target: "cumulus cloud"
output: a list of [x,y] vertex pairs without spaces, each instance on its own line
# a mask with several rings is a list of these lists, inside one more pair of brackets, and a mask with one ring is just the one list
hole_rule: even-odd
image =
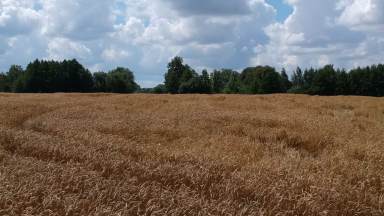
[[18,35],[28,34],[35,30],[35,27],[38,26],[41,20],[41,15],[32,9],[31,8],[19,7],[20,3],[16,4],[12,4],[8,1],[4,1],[0,3],[0,35],[2,35],[10,37]]
[[89,58],[92,54],[91,50],[88,48],[83,44],[79,42],[73,42],[66,38],[55,38],[49,42],[48,45],[47,51],[48,55],[47,59],[53,59],[60,60],[76,58],[80,61],[83,59],[85,59]]
[[344,24],[350,26],[359,26],[367,24],[372,25],[377,25],[382,26],[384,22],[384,13],[383,15],[384,2],[379,0],[342,0],[337,4],[336,9],[343,11],[341,15],[338,19],[340,24]]
[[[263,1],[256,0],[248,1],[236,1],[236,8],[229,10],[233,6],[235,1],[221,2],[213,0],[191,6],[192,1],[147,0],[135,3],[131,1],[127,2],[126,23],[115,26],[116,31],[112,35],[113,38],[127,44],[141,47],[142,58],[139,63],[144,67],[166,65],[166,62],[175,55],[180,55],[184,57],[186,62],[197,68],[206,67],[206,68],[219,67],[242,67],[250,65],[250,58],[253,54],[243,48],[248,45],[250,40],[257,40],[259,44],[264,44],[268,43],[269,39],[265,34],[262,28],[272,23],[277,12],[272,7]],[[153,13],[138,13],[131,8],[141,8],[145,5]],[[149,20],[149,24],[145,25],[145,20]],[[204,11],[200,8],[204,6]]]
[[284,23],[275,23],[265,28],[265,32],[271,39],[270,43],[262,47],[256,47],[255,50],[264,50],[264,52],[259,52],[253,59],[253,64],[259,64],[263,62],[280,67],[285,67],[293,70],[296,66],[311,67],[309,66],[320,67],[330,63],[334,64],[339,67],[344,67],[349,68],[355,66],[357,62],[362,65],[374,63],[379,63],[384,54],[380,50],[380,43],[382,36],[372,34],[372,31],[383,33],[383,28],[379,28],[384,22],[381,11],[384,11],[384,4],[379,0],[343,0],[337,1],[329,0],[315,1],[293,0],[285,0],[285,2],[294,8],[294,13],[286,19]]
[[61,0],[46,0],[41,2],[43,8],[41,12],[43,16],[42,33],[49,37],[65,37],[74,40],[90,40],[99,38],[108,33],[113,31],[114,15],[112,6],[115,1],[94,0],[90,1],[68,0],[63,1]]
[[[8,68],[10,63],[26,66],[28,62],[38,58],[61,60],[76,58],[92,71],[109,70],[118,66],[127,67],[134,71],[139,83],[147,87],[160,83],[166,70],[166,63],[175,55],[183,56],[186,62],[199,72],[205,68],[210,70],[225,68],[241,69],[249,66],[264,65],[268,64],[277,68],[285,67],[289,70],[294,69],[297,65],[305,67],[316,67],[331,63],[337,66],[349,68],[359,64],[363,65],[381,62],[384,54],[383,19],[384,3],[380,0],[282,0],[295,10],[283,23],[275,22],[275,16],[280,12],[263,0],[230,0],[226,1],[212,0],[112,0],[108,1],[100,0],[1,0],[0,5],[0,71]],[[37,3],[41,10],[34,10]]]

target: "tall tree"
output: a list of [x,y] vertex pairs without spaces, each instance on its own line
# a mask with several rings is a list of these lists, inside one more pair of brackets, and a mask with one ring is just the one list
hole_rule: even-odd
[[285,93],[290,89],[292,84],[291,83],[286,72],[285,68],[282,68],[281,75],[280,73],[281,85],[281,90]]
[[167,92],[170,93],[174,94],[178,93],[181,82],[181,78],[183,75],[185,68],[183,64],[183,60],[180,56],[176,56],[167,64],[168,71],[164,76],[165,80],[164,84]]
[[92,89],[96,92],[106,92],[108,91],[107,84],[107,78],[108,74],[104,72],[95,72],[94,74],[93,72],[93,77],[94,89]]
[[384,65],[382,64],[378,64],[377,69],[377,78],[376,76],[377,81],[377,85],[376,87],[378,96],[377,94],[377,96],[383,97],[384,95]]
[[12,92],[17,93],[21,93],[28,92],[26,87],[27,83],[26,75],[20,75],[15,81],[12,86]]
[[360,67],[355,68],[357,69],[352,69],[349,73],[349,78],[350,90],[352,95],[363,95],[362,87],[364,83],[364,74],[363,69],[362,71]]
[[180,80],[181,83],[186,82],[187,82],[194,77],[197,77],[198,75],[187,63],[184,67],[184,69],[181,77]]
[[307,68],[304,72],[303,77],[303,90],[308,93],[310,88],[312,85],[314,78],[316,74],[315,70],[312,67],[308,70]]
[[297,66],[296,71],[293,72],[291,79],[292,80],[292,84],[293,86],[303,88],[304,86],[304,79],[302,71],[300,67],[298,67]]
[[272,72],[276,72],[275,68],[268,66],[257,66],[255,67],[249,67],[243,70],[239,77],[239,80],[246,85],[250,85],[254,80],[256,77],[260,82],[268,73]]
[[366,66],[368,67],[362,68],[361,67],[362,72],[363,76],[362,74],[363,79],[361,88],[362,94],[362,95],[366,96],[370,96],[374,95],[372,93],[373,83],[372,83],[370,67]]
[[41,74],[40,71],[40,62],[37,58],[33,63],[29,63],[26,69],[25,74],[26,72],[25,79],[25,92],[36,93],[41,92],[42,80]]
[[211,80],[208,74],[207,70],[204,69],[202,72],[201,77],[200,75],[201,83],[201,91],[202,89],[201,93],[208,94],[210,94],[212,91],[211,84]]
[[261,91],[260,82],[258,78],[257,80],[256,76],[250,86],[250,93],[253,94],[259,94]]
[[281,93],[281,82],[279,74],[276,72],[270,72],[266,74],[266,76],[261,80],[261,84],[260,87],[261,93],[266,94],[277,93]]
[[200,77],[196,76],[194,76],[186,82],[184,82],[180,85],[179,89],[179,93],[185,94],[189,94],[202,93],[201,85],[201,81]]
[[233,75],[237,78],[239,76],[238,72],[231,69],[221,69],[220,73],[221,75],[221,79],[223,87],[225,87],[228,83],[229,82],[232,75]]
[[221,72],[217,70],[215,70],[211,73],[210,78],[211,76],[211,81],[212,89],[213,93],[217,93],[215,94],[221,93],[222,90],[224,86],[222,79]]
[[14,82],[24,71],[22,67],[18,65],[11,65],[9,71],[7,73],[8,78],[8,82],[9,82],[11,86]]
[[200,82],[198,74],[197,74],[188,64],[184,66],[184,70],[182,76],[180,80],[180,83],[178,93],[184,94],[193,93],[199,93],[200,89]]
[[175,71],[170,71],[164,75],[165,81],[164,83],[166,90],[167,93],[175,94],[178,93],[179,88],[180,84],[180,78]]
[[344,69],[343,70],[337,73],[337,77],[336,92],[337,95],[349,95],[350,93],[350,86],[348,80],[348,75]]
[[56,91],[55,80],[56,79],[55,77],[56,73],[53,67],[50,66],[50,62],[44,60],[40,62],[39,70],[40,78],[40,92],[49,93],[55,92]]
[[8,79],[8,76],[5,74],[4,73],[0,73],[0,92],[10,92],[11,90],[11,85]]
[[235,94],[239,93],[240,88],[240,81],[238,79],[239,76],[238,73],[234,72],[233,71],[228,82],[224,90],[224,93],[229,94]]
[[336,89],[336,85],[337,81],[336,72],[333,65],[326,65],[325,67],[319,70],[314,78],[313,83],[311,87],[311,93],[319,95],[335,95]]
[[128,68],[118,67],[117,68],[109,72],[107,78],[107,86],[110,91],[114,93],[133,93],[137,90],[138,86],[134,80],[135,80],[133,73]]

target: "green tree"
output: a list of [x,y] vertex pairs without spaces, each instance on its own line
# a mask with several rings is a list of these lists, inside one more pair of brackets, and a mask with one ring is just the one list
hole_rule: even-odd
[[[87,69],[83,70],[81,70],[80,77],[80,92],[88,93],[93,91],[93,86],[94,86],[92,73]],[[135,90],[136,90],[138,86],[135,82]]]
[[313,83],[311,87],[311,93],[318,95],[335,95],[336,89],[336,85],[337,81],[336,72],[334,69],[333,65],[326,65],[325,67],[319,70],[314,78]]
[[[180,83],[178,93],[182,94],[195,93],[197,92],[190,92],[192,91],[196,91],[196,83],[198,76],[198,75],[189,65],[185,65],[184,68],[184,70],[180,80],[179,79]],[[188,88],[194,88],[194,90],[193,90]],[[193,78],[193,82],[192,80]]]
[[304,79],[302,71],[299,66],[298,68],[297,66],[296,71],[294,71],[291,77],[292,82],[292,86],[304,88]]
[[102,72],[97,72],[93,73],[93,84],[94,82],[93,91],[96,92],[107,92],[108,90],[107,85],[107,81],[108,73]]
[[262,66],[258,66],[256,67],[248,67],[244,69],[241,73],[239,77],[239,80],[246,85],[250,85],[255,80],[258,75],[258,69],[262,68]]
[[37,58],[33,63],[29,63],[26,69],[25,74],[25,80],[24,78],[25,84],[25,92],[34,93],[42,92],[41,91],[41,85],[42,87],[41,81],[40,66],[40,62]]
[[127,93],[130,91],[132,91],[133,92],[129,85],[126,81],[125,78],[127,77],[123,74],[117,73],[110,73],[112,74],[108,74],[107,81],[107,85],[111,92],[116,93]]
[[217,70],[215,70],[210,74],[211,80],[211,88],[213,92],[214,93],[218,94],[219,92],[220,94],[224,86],[223,83],[221,75],[221,72]]
[[250,93],[253,94],[259,94],[261,91],[260,81],[255,77],[253,82],[251,83],[250,88]]
[[272,72],[276,72],[275,68],[268,66],[259,66],[255,67],[251,67],[245,68],[242,72],[239,77],[239,80],[246,85],[250,85],[254,80],[256,77],[260,82],[268,73]]
[[285,93],[290,89],[292,84],[291,83],[286,72],[285,68],[283,68],[280,74],[281,86],[281,91]]
[[201,85],[202,86],[200,77],[196,76],[194,76],[194,77],[188,80],[188,82],[184,82],[180,85],[179,92],[181,93],[188,94],[192,94],[201,93],[202,91]]
[[22,67],[18,65],[11,65],[9,71],[7,73],[8,81],[10,85],[11,89],[12,87],[12,86],[15,81],[19,76],[23,74],[24,71]]
[[26,92],[26,79],[25,75],[20,75],[15,81],[12,88],[12,92],[17,93],[22,93]]
[[68,68],[67,66],[69,61],[65,60],[61,62],[51,62],[51,67],[54,67],[55,65],[56,76],[55,83],[57,92],[69,92],[67,84],[69,79]]
[[336,93],[338,95],[349,95],[350,93],[350,86],[348,80],[348,75],[344,69],[343,70],[337,73]]
[[194,77],[197,77],[198,75],[188,64],[184,66],[184,70],[181,77],[180,81],[181,83],[186,82],[187,82]]
[[363,84],[364,78],[364,74],[363,69],[362,71],[360,67],[355,68],[357,69],[353,69],[349,72],[348,76],[349,75],[350,93],[353,95],[363,95],[362,87],[364,83]]
[[270,72],[266,74],[266,75],[261,81],[260,88],[260,92],[264,94],[281,93],[281,82],[279,74],[276,72]]
[[376,90],[377,92],[377,96],[383,97],[384,95],[384,65],[382,64],[378,64],[377,69],[377,78],[376,76],[377,82]]
[[11,90],[11,86],[9,81],[8,80],[8,76],[6,74],[2,73],[0,73],[0,92],[10,92]]
[[370,79],[370,85],[369,87],[371,95],[377,97],[379,94],[379,86],[380,74],[377,66],[375,64],[370,67],[369,81]]
[[73,60],[67,61],[65,74],[65,78],[66,88],[67,92],[88,92],[92,91],[93,85],[93,79],[92,75],[89,70],[84,68],[76,59],[71,59]]
[[168,71],[164,76],[165,80],[164,84],[167,92],[170,93],[174,94],[178,93],[181,82],[181,78],[183,75],[185,68],[183,64],[183,60],[180,56],[176,56],[167,65]]
[[180,78],[175,71],[170,71],[164,75],[165,81],[164,83],[166,88],[166,92],[169,93],[174,94],[178,93],[180,84]]
[[184,65],[183,64],[183,58],[178,56],[176,56],[168,63],[167,67],[169,71],[174,71],[180,78],[184,72],[186,66]]
[[41,61],[38,69],[39,71],[39,91],[41,92],[48,93],[52,93],[56,91],[55,80],[56,82],[56,73],[55,68],[51,66],[51,62],[45,61]]
[[314,78],[316,74],[315,70],[311,67],[308,71],[307,68],[304,72],[303,77],[303,87],[302,85],[303,90],[307,93],[309,93],[309,91],[312,85]]
[[367,96],[372,96],[375,94],[372,92],[373,88],[373,84],[371,76],[371,72],[370,67],[366,66],[368,67],[362,68],[361,69],[363,74],[362,78],[363,76],[361,91],[362,89],[362,95]]
[[149,91],[151,92],[149,93],[154,94],[165,94],[166,92],[166,90],[165,85],[161,84],[160,84]]
[[237,80],[239,75],[238,72],[231,69],[222,69],[220,72],[222,84],[223,88],[227,85],[230,80],[231,76],[234,75]]
[[301,87],[295,86],[291,87],[287,92],[287,93],[294,94],[306,94],[305,90]]
[[208,74],[207,70],[203,70],[201,76],[200,75],[201,83],[201,93],[208,94],[210,94],[212,92],[211,81],[211,80]]
[[211,84],[212,88],[211,87],[212,92],[217,94],[219,93],[223,93],[226,91],[224,91],[233,73],[235,73],[235,76],[238,76],[238,72],[235,71],[231,69],[223,69],[219,71],[217,70],[215,70],[213,71],[210,76],[211,80]]
[[109,72],[106,79],[107,87],[111,92],[116,93],[133,93],[137,90],[138,86],[134,80],[135,80],[133,73],[127,68],[119,67],[117,67],[117,68]]
[[227,94],[235,94],[239,93],[240,89],[240,81],[238,80],[239,74],[233,71],[228,82],[224,89],[224,93]]

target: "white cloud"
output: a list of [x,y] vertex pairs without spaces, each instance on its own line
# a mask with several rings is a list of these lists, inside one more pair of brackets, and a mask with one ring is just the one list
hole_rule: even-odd
[[113,47],[110,48],[105,50],[104,50],[102,54],[102,58],[106,61],[113,62],[113,61],[118,62],[122,60],[124,60],[124,58],[128,58],[130,55],[130,53],[126,50]]
[[[295,12],[282,23],[274,22],[277,11],[263,0],[199,0],[195,1],[189,0],[178,1],[172,0],[44,0],[1,0],[0,5],[0,70],[7,70],[10,63],[25,65],[36,58],[54,59],[59,60],[76,58],[92,71],[109,70],[119,66],[127,67],[134,71],[137,78],[143,86],[155,85],[162,81],[167,62],[175,55],[179,55],[198,72],[205,68],[210,69],[232,68],[237,69],[251,66],[268,64],[277,68],[286,67],[289,71],[297,66],[308,67],[312,66],[317,67],[331,62],[338,67],[352,68],[357,63],[363,65],[380,62],[384,57],[384,1],[377,0],[283,0],[293,8]],[[42,6],[41,10],[35,11],[34,6],[38,3]]]
[[248,49],[247,45],[246,47],[245,45],[241,50],[242,52],[246,52]]
[[92,0],[93,1],[87,0],[46,0],[41,1],[43,10],[39,11],[42,15],[42,34],[49,37],[65,37],[74,40],[86,40],[97,39],[108,33],[113,31],[113,25],[115,17],[113,13],[113,6],[116,1]]
[[68,40],[70,39],[62,38],[55,38],[49,42],[47,51],[48,55],[46,58],[49,59],[60,60],[76,58],[79,60],[85,59],[90,57],[92,54],[91,50],[88,48],[83,44],[79,42],[75,42]]
[[321,67],[325,66],[326,65],[330,64],[330,59],[328,55],[321,55],[318,62],[318,66]]
[[22,34],[28,34],[32,32],[39,23],[41,20],[41,15],[37,12],[30,8],[18,7],[9,3],[8,0],[0,3],[1,8],[0,11],[0,35],[10,36],[11,37]]
[[271,39],[270,44],[256,48],[265,52],[256,52],[257,56],[252,59],[254,64],[258,64],[262,63],[274,65],[278,68],[285,67],[292,71],[296,66],[309,67],[318,67],[327,64],[334,64],[338,67],[344,67],[349,68],[354,66],[356,61],[360,62],[362,66],[373,63],[380,63],[380,58],[383,59],[383,52],[380,51],[380,41],[384,32],[384,27],[380,28],[384,22],[383,18],[384,4],[382,0],[341,0],[337,1],[331,0],[314,1],[294,0],[284,0],[294,8],[294,13],[283,23],[278,23],[272,24],[265,28],[265,32]]
[[338,4],[336,9],[343,10],[341,15],[338,20],[340,24],[343,24],[352,26],[356,26],[364,24],[383,24],[384,20],[383,7],[384,9],[384,2],[380,0],[356,0],[352,1],[352,0],[347,1],[343,0]]
[[263,46],[259,44],[258,46],[257,44],[257,46],[253,48],[253,52],[256,53],[262,53],[264,50],[264,46]]

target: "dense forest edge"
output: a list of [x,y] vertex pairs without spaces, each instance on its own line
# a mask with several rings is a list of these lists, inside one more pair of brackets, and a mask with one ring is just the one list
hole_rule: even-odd
[[347,72],[345,69],[335,69],[333,64],[316,69],[312,68],[303,70],[298,66],[289,78],[284,68],[278,73],[274,67],[266,66],[247,67],[240,73],[231,69],[213,70],[210,74],[206,69],[199,74],[188,65],[183,63],[183,57],[176,56],[167,65],[168,69],[164,76],[164,83],[152,88],[141,88],[135,81],[134,73],[127,68],[119,67],[108,72],[98,72],[92,73],[75,59],[71,60],[57,61],[36,60],[29,63],[25,70],[21,66],[15,65],[10,66],[9,72],[0,72],[0,92],[27,93],[47,93],[64,92],[93,93],[98,92],[118,93],[185,94],[262,94],[285,93],[319,95],[329,96],[336,95],[349,95],[372,96],[380,97],[384,96],[384,64],[379,64],[362,68],[358,67]]

